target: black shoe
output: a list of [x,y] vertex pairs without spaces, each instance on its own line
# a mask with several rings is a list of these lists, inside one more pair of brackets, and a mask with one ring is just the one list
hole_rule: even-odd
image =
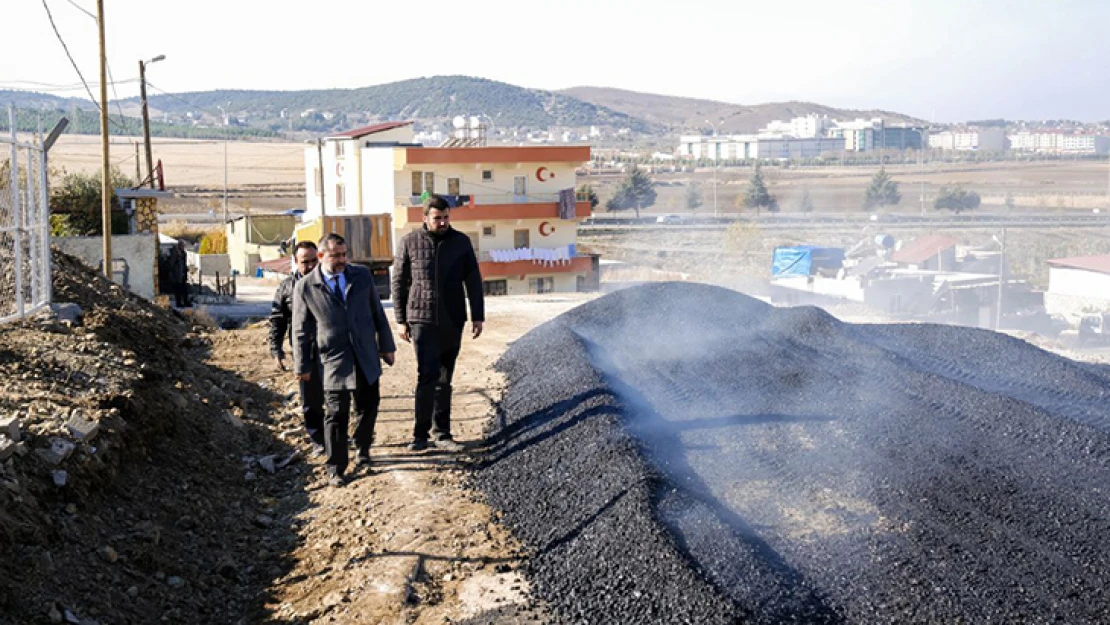
[[433,443],[436,448],[444,451],[453,452],[461,452],[465,447],[448,436],[445,438],[437,439]]
[[411,451],[422,451],[428,449],[428,441],[425,439],[415,439],[407,445],[407,449]]

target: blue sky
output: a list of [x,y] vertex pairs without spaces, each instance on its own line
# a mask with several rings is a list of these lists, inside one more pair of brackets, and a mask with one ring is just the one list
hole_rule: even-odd
[[[836,106],[893,110],[941,122],[1003,117],[1013,119],[1071,118],[1090,121],[1109,119],[1110,1],[1078,0],[864,0],[769,2],[686,0],[682,2],[578,0],[534,4],[511,0],[384,2],[321,0],[298,5],[262,0],[193,0],[189,2],[105,0],[109,61],[119,97],[136,95],[137,60],[165,53],[167,60],[149,68],[148,79],[156,89],[175,93],[223,88],[272,89],[351,88],[423,76],[463,73],[548,90],[589,84],[749,104],[800,99]],[[50,24],[42,0],[5,0],[4,22],[12,24],[0,42],[0,88],[23,88],[68,95],[85,93]],[[78,66],[90,84],[97,81],[97,37],[94,0],[45,0]]]

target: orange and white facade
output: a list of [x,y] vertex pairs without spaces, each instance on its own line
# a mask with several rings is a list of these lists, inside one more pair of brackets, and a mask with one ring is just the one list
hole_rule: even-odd
[[305,221],[319,216],[322,210],[328,215],[391,214],[394,246],[403,235],[422,226],[421,194],[428,192],[459,199],[451,215],[453,228],[468,235],[475,246],[487,294],[517,294],[577,291],[581,280],[591,269],[593,258],[576,254],[577,222],[591,214],[589,201],[576,201],[560,216],[559,193],[575,186],[575,169],[591,159],[589,146],[467,147],[428,147],[412,144],[412,124],[399,122],[360,129],[325,139],[320,147],[313,145],[305,150],[307,202]]

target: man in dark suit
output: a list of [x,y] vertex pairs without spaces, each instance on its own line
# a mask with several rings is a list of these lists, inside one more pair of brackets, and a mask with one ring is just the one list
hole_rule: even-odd
[[482,279],[470,237],[450,227],[450,206],[443,197],[432,195],[423,205],[424,226],[404,236],[398,244],[392,283],[394,307],[400,338],[413,342],[418,362],[418,377],[415,395],[415,414],[414,437],[408,448],[414,451],[425,450],[431,444],[442,451],[458,452],[463,446],[454,440],[451,429],[452,380],[467,317],[466,302],[470,304],[471,335],[475,340],[482,334],[484,322],[484,303]]
[[[286,371],[284,343],[287,333],[292,347],[292,333],[289,329],[292,318],[292,298],[295,285],[299,280],[313,271],[318,264],[317,245],[311,241],[300,241],[295,245],[294,252],[295,269],[292,274],[281,282],[275,293],[269,319],[270,329],[269,336],[271,353],[279,370]],[[324,418],[324,391],[317,366],[310,380],[300,382],[300,393],[302,413],[306,430],[311,442],[314,456],[322,455],[324,451],[323,424]],[[318,361],[313,347],[314,360]]]
[[369,449],[372,442],[380,398],[379,381],[382,371],[379,358],[392,367],[395,355],[394,340],[370,271],[365,267],[347,264],[347,244],[338,234],[329,234],[319,242],[319,267],[296,283],[293,296],[293,321],[295,370],[302,380],[309,380],[313,372],[312,351],[314,343],[319,352],[327,410],[324,421],[324,439],[327,458],[325,464],[330,484],[341,487],[348,462],[347,445],[348,423],[352,405],[357,419],[355,434],[358,465],[369,468]]

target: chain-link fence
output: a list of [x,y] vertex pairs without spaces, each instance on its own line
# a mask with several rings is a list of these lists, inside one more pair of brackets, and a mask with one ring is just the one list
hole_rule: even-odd
[[34,313],[49,303],[51,298],[50,243],[47,178],[44,148],[38,144],[21,142],[13,131],[10,137],[0,137],[0,323],[6,323]]

